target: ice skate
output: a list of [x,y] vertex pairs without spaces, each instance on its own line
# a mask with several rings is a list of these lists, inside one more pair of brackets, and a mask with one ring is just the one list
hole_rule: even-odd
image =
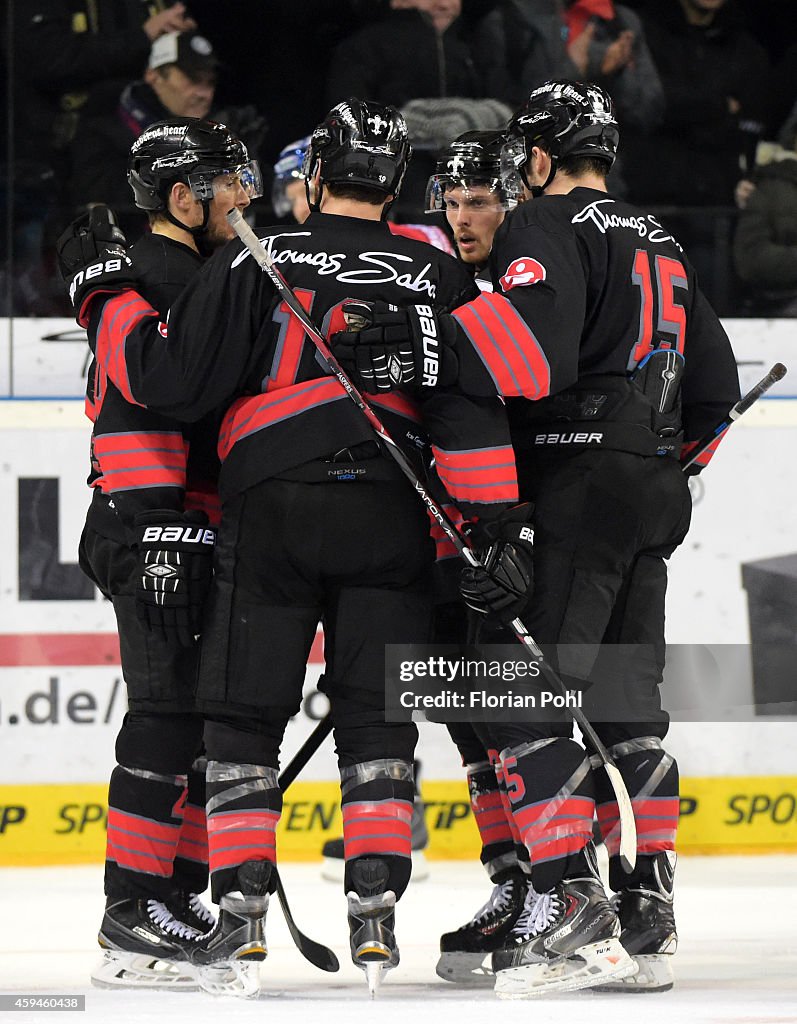
[[523,910],[511,932],[506,947],[493,953],[493,967],[496,977],[495,992],[502,999],[519,999],[592,987],[604,980],[617,980],[636,973],[638,967],[621,944],[619,920],[606,895],[596,870],[583,877],[564,879],[549,892],[539,895],[530,888]]
[[675,853],[664,852],[657,855],[653,864],[652,875],[637,887],[622,891],[614,898],[621,926],[621,943],[638,966],[637,974],[602,986],[597,990],[603,992],[662,992],[673,988],[672,957],[677,947],[677,936],[673,907]]
[[210,908],[205,905],[198,893],[184,891],[180,891],[173,897],[166,901],[169,908],[177,919],[189,925],[201,934],[206,934],[214,928],[217,922],[216,916]]
[[389,876],[388,866],[383,860],[376,858],[362,858],[355,863],[352,870],[355,890],[347,893],[351,951],[353,963],[365,971],[370,997],[375,998],[386,972],[399,964],[399,952],[394,935],[396,898],[394,892],[385,889]]
[[201,937],[192,950],[192,962],[195,967],[197,980],[203,990],[215,995],[231,995],[246,998],[256,997],[260,990],[260,963],[266,959],[265,921],[269,902],[268,890],[272,867],[268,861],[250,861],[241,866],[237,873],[240,890],[221,896],[219,917],[213,930]]
[[475,986],[492,986],[495,980],[490,955],[503,946],[523,909],[529,882],[526,875],[519,871],[496,885],[489,899],[477,912],[470,921],[455,931],[442,935],[440,941],[440,956],[436,968],[437,975],[445,980],[456,984]]
[[197,989],[197,982],[189,961],[191,950],[201,937],[201,932],[176,917],[163,902],[144,898],[108,901],[98,937],[99,945],[105,950],[103,960],[91,973],[91,983],[97,988],[152,988],[191,991]]

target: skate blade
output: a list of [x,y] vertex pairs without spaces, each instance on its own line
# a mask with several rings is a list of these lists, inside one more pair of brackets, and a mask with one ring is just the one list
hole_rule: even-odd
[[370,961],[361,965],[365,971],[370,998],[374,999],[377,995],[384,979],[384,974],[391,968],[386,962]]
[[436,973],[441,979],[454,984],[471,987],[492,987],[495,982],[495,976],[490,966],[490,960],[491,954],[468,953],[462,952],[449,952],[441,954],[436,967]]
[[242,998],[256,998],[260,992],[260,960],[254,961],[234,960],[213,965],[208,965],[195,968],[198,985],[204,991],[212,995]]
[[600,985],[595,988],[595,992],[605,992],[650,993],[667,991],[673,988],[674,982],[671,954],[640,954],[632,957],[638,966],[638,973],[619,980],[613,979],[605,985]]
[[496,974],[495,992],[498,997],[504,999],[525,999],[556,992],[568,992],[593,987],[602,983],[601,979],[615,981],[636,974],[638,966],[625,950],[617,937],[583,946],[575,954],[551,963],[532,964],[500,971]]
[[168,989],[176,991],[196,991],[199,985],[189,966],[183,962],[168,960],[161,960],[146,954],[106,950],[101,961],[91,972],[90,978],[92,986],[102,989],[131,988],[152,989]]
[[[325,857],[322,862],[321,876],[324,880],[336,883],[344,883],[345,860],[338,858]],[[421,850],[411,852],[412,870],[410,882],[421,882],[428,879],[430,872],[428,861]]]

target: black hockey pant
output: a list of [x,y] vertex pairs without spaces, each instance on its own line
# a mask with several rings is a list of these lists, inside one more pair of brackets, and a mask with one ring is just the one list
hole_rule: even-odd
[[123,677],[127,687],[129,708],[116,742],[116,765],[110,779],[104,891],[109,898],[148,897],[164,901],[178,890],[203,893],[208,883],[207,835],[205,817],[205,765],[201,758],[203,721],[192,709],[199,652],[163,643],[139,623],[134,602],[136,555],[129,547],[102,535],[87,525],[82,534],[79,553],[81,568],[113,604],[119,634]]
[[409,881],[413,788],[412,765],[418,729],[412,724],[385,722],[384,648],[387,643],[427,642],[431,635],[430,575],[433,555],[426,512],[407,482],[312,483],[273,479],[256,485],[225,505],[216,552],[216,570],[201,661],[198,707],[207,715],[208,813],[212,891],[215,899],[235,887],[237,867],[250,859],[275,860],[275,830],[283,802],[277,784],[280,745],[288,719],[299,711],[306,664],[318,623],[323,621],[326,665],[322,686],[330,700],[341,780],[344,841],[347,866],[345,884],[350,885],[351,863],[357,857],[380,856],[391,866],[390,887],[400,896]]

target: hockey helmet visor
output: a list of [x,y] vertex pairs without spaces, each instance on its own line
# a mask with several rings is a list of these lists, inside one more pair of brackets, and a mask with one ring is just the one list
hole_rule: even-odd
[[276,216],[280,218],[287,216],[292,211],[292,204],[287,194],[287,188],[293,181],[304,181],[303,167],[310,142],[310,135],[289,144],[281,150],[277,162],[274,166],[274,176],[272,186],[272,207]]
[[495,206],[505,211],[512,210],[523,197],[522,183],[518,173],[504,175],[502,159],[506,138],[501,132],[470,131],[454,141],[438,162],[434,174],[428,179],[425,202],[425,212],[429,213],[445,211],[447,204],[447,194],[457,190],[459,198],[469,202],[483,202],[489,195],[494,197]]

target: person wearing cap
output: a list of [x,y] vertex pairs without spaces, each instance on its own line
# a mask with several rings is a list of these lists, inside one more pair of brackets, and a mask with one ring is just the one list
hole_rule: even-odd
[[154,40],[142,78],[129,83],[122,91],[115,112],[85,118],[71,146],[71,178],[68,197],[76,207],[102,202],[117,210],[123,230],[140,223],[140,216],[131,222],[134,211],[126,184],[125,173],[130,146],[152,124],[171,117],[208,117],[213,104],[219,61],[209,40],[196,31],[166,33]]
[[209,41],[197,32],[167,33],[156,39],[152,46],[144,79],[163,106],[176,116],[205,117],[210,111],[214,96],[219,62]]

